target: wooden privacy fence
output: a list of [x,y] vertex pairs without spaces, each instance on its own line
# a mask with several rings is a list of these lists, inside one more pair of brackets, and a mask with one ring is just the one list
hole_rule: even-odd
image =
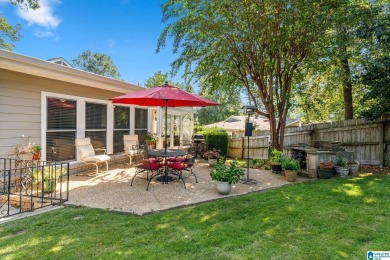
[[[376,120],[370,121],[359,119],[346,120],[328,123],[314,124],[298,127],[286,128],[284,138],[284,147],[287,148],[291,146],[314,146],[319,143],[326,143],[339,142],[342,148],[354,154],[354,158],[362,164],[390,166],[390,117],[383,117]],[[268,159],[270,136],[270,131],[258,131],[255,136],[249,138],[249,157],[255,159]],[[229,149],[228,153],[231,158],[247,158],[248,141],[246,136],[229,140]]]

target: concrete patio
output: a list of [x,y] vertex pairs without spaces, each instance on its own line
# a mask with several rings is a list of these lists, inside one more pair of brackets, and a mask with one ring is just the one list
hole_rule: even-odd
[[[198,183],[195,182],[195,178],[191,176],[185,179],[186,185],[185,189],[182,181],[176,180],[167,184],[152,180],[148,191],[146,190],[147,180],[136,177],[132,186],[130,186],[131,180],[135,172],[134,167],[112,169],[108,172],[102,172],[93,177],[88,177],[86,172],[81,175],[71,175],[69,185],[69,200],[65,205],[82,206],[105,209],[113,211],[143,215],[179,207],[190,206],[199,203],[228,197],[241,195],[252,192],[263,191],[292,183],[286,181],[283,174],[275,174],[268,170],[262,170],[250,169],[250,177],[258,181],[257,185],[234,184],[229,195],[221,195],[216,191],[215,182],[211,180],[209,173],[212,168],[202,159],[198,159],[195,165],[194,171],[198,178]],[[307,178],[299,177],[297,182],[308,180]],[[188,173],[183,173],[184,176],[188,176]]]

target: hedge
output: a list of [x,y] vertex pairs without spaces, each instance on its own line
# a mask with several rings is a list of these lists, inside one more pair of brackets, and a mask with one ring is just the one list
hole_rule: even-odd
[[222,156],[226,156],[228,152],[228,134],[226,130],[227,129],[219,128],[206,128],[200,132],[204,137],[205,139],[207,150],[210,150],[214,148],[221,150],[221,154]]

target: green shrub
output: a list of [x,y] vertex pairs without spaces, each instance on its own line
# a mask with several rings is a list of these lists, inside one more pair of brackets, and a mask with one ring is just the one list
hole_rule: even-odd
[[226,156],[227,155],[228,147],[228,134],[226,130],[227,129],[217,128],[207,128],[200,132],[203,136],[204,136],[206,144],[206,148],[207,150],[211,150],[214,148],[221,150],[221,154],[222,156]]
[[225,182],[232,184],[238,183],[240,179],[240,177],[244,176],[244,169],[240,167],[239,163],[235,160],[231,162],[230,166],[227,166],[224,161],[222,157],[221,159],[218,159],[217,163],[214,164],[214,168],[215,169],[210,172],[210,177],[214,180]]
[[273,162],[277,162],[281,163],[283,161],[284,157],[284,156],[283,152],[275,149],[273,149],[271,153],[270,161]]
[[347,161],[346,159],[342,157],[338,157],[337,159],[336,157],[336,165],[342,167],[347,167]]
[[252,168],[259,169],[264,168],[268,165],[269,167],[269,161],[264,159],[252,159],[250,162],[250,167]]
[[282,168],[283,170],[287,170],[296,171],[300,169],[300,164],[298,160],[292,159],[283,159],[282,162]]

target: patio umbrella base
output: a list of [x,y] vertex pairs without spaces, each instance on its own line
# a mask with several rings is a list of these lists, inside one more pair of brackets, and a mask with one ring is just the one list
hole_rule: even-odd
[[245,178],[241,179],[240,178],[240,183],[245,184],[258,184],[258,181],[253,179]]
[[175,179],[171,176],[161,176],[157,178],[156,179],[156,180],[162,182],[167,183],[172,181]]

